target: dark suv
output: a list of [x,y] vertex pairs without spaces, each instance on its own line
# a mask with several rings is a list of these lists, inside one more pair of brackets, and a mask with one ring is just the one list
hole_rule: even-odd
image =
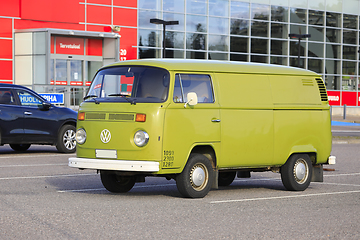
[[67,108],[57,107],[51,104],[35,92],[25,87],[11,84],[0,84],[0,145],[8,144],[16,151],[24,151],[28,149],[31,144],[42,144],[55,145],[59,152],[68,153],[73,153],[76,149],[75,133],[76,127],[77,112]]

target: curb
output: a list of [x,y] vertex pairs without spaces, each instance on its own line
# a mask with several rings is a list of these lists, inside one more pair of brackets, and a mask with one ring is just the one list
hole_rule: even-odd
[[337,140],[332,140],[332,144],[360,144],[360,139],[335,139]]

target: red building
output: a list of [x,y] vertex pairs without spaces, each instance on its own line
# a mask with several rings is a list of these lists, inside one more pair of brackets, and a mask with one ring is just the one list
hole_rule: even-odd
[[81,99],[86,88],[89,84],[94,73],[99,67],[118,60],[135,59],[137,55],[137,49],[132,46],[137,46],[137,0],[61,0],[0,0],[0,83],[13,83],[27,86],[39,92],[64,92],[66,105],[77,105]]

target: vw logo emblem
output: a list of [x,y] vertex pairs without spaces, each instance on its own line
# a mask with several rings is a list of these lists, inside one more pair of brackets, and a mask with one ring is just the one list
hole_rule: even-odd
[[108,143],[111,139],[111,134],[109,130],[105,129],[100,133],[100,138],[103,143]]

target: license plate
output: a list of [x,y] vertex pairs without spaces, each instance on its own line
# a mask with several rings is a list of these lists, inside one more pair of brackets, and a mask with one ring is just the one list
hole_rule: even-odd
[[117,159],[117,151],[115,150],[103,150],[98,149],[94,150],[96,151],[96,158],[106,158]]

